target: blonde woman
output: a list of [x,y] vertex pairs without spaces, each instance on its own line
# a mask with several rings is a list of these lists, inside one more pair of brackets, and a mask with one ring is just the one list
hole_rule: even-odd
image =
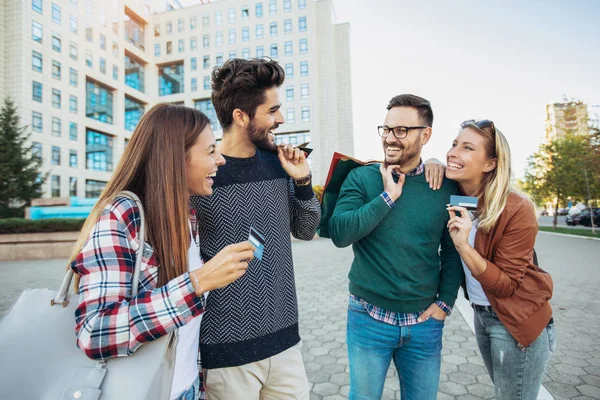
[[533,204],[528,198],[511,187],[510,149],[505,138],[490,120],[470,120],[464,122],[447,155],[446,177],[457,182],[463,195],[478,197],[478,210],[471,216],[464,207],[448,207],[450,218],[448,225],[451,237],[461,257],[465,274],[464,290],[475,311],[475,327],[477,342],[489,374],[494,384],[496,399],[517,400],[535,400],[542,382],[545,367],[554,349],[556,336],[549,301],[552,295],[553,285],[551,277],[534,263],[534,247],[538,226]]
[[[208,291],[226,286],[243,275],[253,255],[253,246],[248,242],[237,243],[226,247],[205,264],[200,257],[195,213],[190,212],[189,199],[191,195],[207,196],[212,194],[213,176],[225,161],[217,149],[208,118],[196,109],[160,103],[148,111],[140,121],[116,169],[83,228],[71,260],[71,267],[79,276],[80,303],[75,315],[77,344],[88,357],[95,359],[130,356],[145,343],[180,329],[170,399],[194,400],[200,397],[200,370],[198,364],[200,320],[205,308],[205,295]],[[140,216],[138,208],[132,200],[117,195],[125,189],[139,196],[144,207],[147,239],[141,244],[137,238]],[[144,246],[138,296],[131,297],[131,279],[135,264],[136,248]]]

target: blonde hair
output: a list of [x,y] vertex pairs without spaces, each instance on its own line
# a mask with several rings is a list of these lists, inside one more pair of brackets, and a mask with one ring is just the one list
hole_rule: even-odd
[[510,148],[506,137],[492,124],[481,128],[473,122],[463,126],[463,128],[470,128],[479,133],[485,140],[485,145],[486,153],[489,159],[496,159],[496,167],[491,171],[486,173],[482,181],[479,192],[479,200],[478,217],[479,221],[478,230],[489,233],[496,224],[501,214],[505,209],[508,199],[510,193],[515,193],[533,205],[531,199],[512,185],[511,181],[512,175]]

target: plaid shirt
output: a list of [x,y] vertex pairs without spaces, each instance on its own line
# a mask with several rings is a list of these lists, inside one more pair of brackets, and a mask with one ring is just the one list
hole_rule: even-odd
[[[144,242],[138,295],[131,298],[131,281],[135,265],[136,251],[141,244],[136,238],[140,220],[138,209],[132,200],[120,196],[104,209],[89,238],[70,267],[80,276],[79,291],[79,305],[75,313],[77,345],[91,359],[103,359],[132,355],[141,345],[168,334],[204,312],[205,303],[204,296],[197,297],[187,272],[157,289],[158,263],[152,248]],[[192,233],[198,242],[195,213],[191,210]]]
[[[425,310],[413,313],[397,313],[380,308],[370,304],[362,298],[350,294],[350,300],[356,300],[360,302],[371,317],[379,321],[393,325],[404,326],[414,325],[418,323],[417,319]],[[420,164],[413,170],[406,174],[406,176],[413,176],[422,174],[424,171],[424,164],[421,159]],[[452,308],[442,301],[437,301],[435,303],[448,315],[452,313]],[[395,206],[393,201],[385,191],[381,195],[391,209]]]

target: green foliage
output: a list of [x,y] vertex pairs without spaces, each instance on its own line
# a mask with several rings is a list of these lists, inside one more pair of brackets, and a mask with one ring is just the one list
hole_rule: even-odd
[[29,137],[28,128],[20,126],[20,119],[16,108],[13,102],[7,98],[0,112],[0,218],[22,217],[26,206],[30,205],[31,199],[40,197],[42,193],[42,186],[46,177],[41,175],[40,170],[43,161],[31,152],[32,147],[28,143]]
[[595,232],[595,233],[590,230],[578,228],[555,228],[547,226],[540,226],[539,231],[551,232],[558,233],[574,235],[588,237],[593,237],[600,238],[600,232]]
[[62,232],[80,231],[86,219],[53,219],[33,220],[18,218],[10,218],[6,219],[0,219],[0,234],[33,233]]

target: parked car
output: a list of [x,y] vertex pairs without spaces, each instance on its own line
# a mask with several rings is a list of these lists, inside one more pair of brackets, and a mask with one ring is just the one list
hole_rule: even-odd
[[581,209],[575,208],[571,208],[567,214],[566,220],[566,224],[569,226],[574,226],[578,224],[579,222],[579,217],[581,213]]
[[[591,215],[590,210],[585,210],[580,213],[578,219],[578,223],[584,226],[590,227],[592,226]],[[600,208],[596,208],[595,210],[594,208],[594,226],[599,227],[600,227]]]
[[558,208],[557,213],[557,215],[562,216],[567,215],[567,214],[569,210],[566,208]]

